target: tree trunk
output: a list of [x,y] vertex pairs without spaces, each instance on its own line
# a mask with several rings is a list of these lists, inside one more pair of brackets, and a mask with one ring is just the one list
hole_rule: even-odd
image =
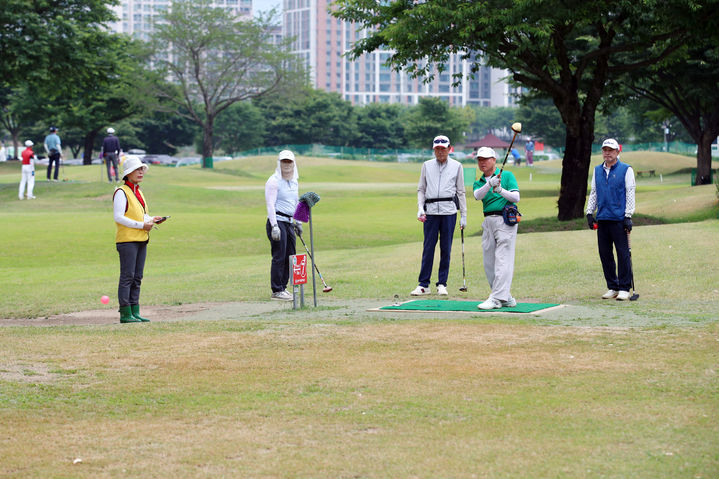
[[695,181],[695,185],[711,184],[711,164],[712,160],[711,155],[711,145],[715,137],[710,134],[709,130],[704,130],[704,131],[697,146],[697,169]]
[[207,115],[207,122],[203,125],[203,129],[202,164],[203,168],[208,167],[212,167],[212,162],[206,159],[212,158],[214,149],[213,146],[213,135],[214,119],[211,115]]
[[89,165],[92,163],[93,147],[97,133],[97,129],[89,132],[85,135],[84,142],[83,165]]
[[[587,191],[587,185],[591,155],[591,150],[594,137],[594,121],[593,116],[591,119],[585,118],[583,122],[573,128],[568,125],[566,129],[566,136],[565,151],[562,166],[561,184],[558,202],[558,220],[565,221],[583,217]],[[572,134],[572,131],[579,132],[579,134]]]

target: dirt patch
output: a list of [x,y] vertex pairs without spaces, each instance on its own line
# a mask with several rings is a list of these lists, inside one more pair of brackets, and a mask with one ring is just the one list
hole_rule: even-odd
[[51,383],[55,381],[59,375],[49,371],[48,366],[42,363],[32,364],[22,364],[14,363],[12,364],[0,364],[0,380],[5,381],[22,382],[26,383],[45,384]]

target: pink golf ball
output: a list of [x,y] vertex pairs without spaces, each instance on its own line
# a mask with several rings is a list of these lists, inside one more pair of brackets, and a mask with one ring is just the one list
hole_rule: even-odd
[[109,297],[107,295],[103,295],[101,298],[102,305],[103,304],[108,304],[109,302]]

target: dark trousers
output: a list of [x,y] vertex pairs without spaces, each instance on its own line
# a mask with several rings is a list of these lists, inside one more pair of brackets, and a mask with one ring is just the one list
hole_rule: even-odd
[[[624,229],[623,221],[619,221],[599,220],[597,232],[598,244],[598,249],[602,266],[608,289],[619,291],[629,291],[631,288],[631,273],[630,257],[627,233]],[[614,250],[616,248],[618,268],[614,258]]]
[[111,164],[114,169],[114,181],[118,181],[119,178],[118,163],[117,155],[114,153],[108,153],[104,155],[104,157],[107,171],[108,181],[113,182],[113,176],[111,173]]
[[143,274],[146,256],[147,246],[147,242],[128,242],[126,243],[116,243],[116,247],[119,254],[120,262],[120,275],[118,289],[118,299],[120,307],[139,304],[140,290]]
[[453,237],[456,221],[456,213],[451,215],[427,215],[424,224],[424,241],[421,268],[418,280],[419,286],[428,287],[430,282],[436,245],[439,237],[440,247],[440,259],[437,285],[442,284],[446,286],[448,278]]
[[277,223],[281,233],[281,237],[279,241],[272,240],[271,235],[272,227],[268,219],[266,223],[266,228],[267,236],[270,241],[272,257],[271,268],[271,286],[272,292],[279,292],[285,290],[289,280],[290,256],[296,254],[296,240],[294,228],[290,222],[278,221]]
[[50,180],[51,178],[51,174],[53,166],[53,162],[55,164],[54,179],[57,180],[58,178],[59,169],[60,153],[53,149],[49,152],[48,158],[47,179]]

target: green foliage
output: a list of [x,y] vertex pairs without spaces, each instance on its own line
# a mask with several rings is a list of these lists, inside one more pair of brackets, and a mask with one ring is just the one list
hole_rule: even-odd
[[474,116],[472,108],[458,109],[453,109],[442,99],[434,97],[421,97],[417,107],[407,110],[403,118],[406,139],[409,146],[420,148],[429,146],[432,138],[439,134],[447,135],[453,144],[458,144],[464,142],[464,133],[468,128]]
[[192,144],[197,131],[196,125],[183,117],[163,112],[156,112],[151,115],[142,116],[128,122],[135,132],[135,142],[123,136],[123,149],[140,148],[146,150],[148,153],[174,155],[180,147]]
[[397,104],[385,104],[373,103],[367,105],[355,108],[357,119],[357,135],[353,146],[369,148],[376,148],[395,149],[405,147],[405,135],[403,122],[401,120],[402,115],[405,108]]
[[506,127],[516,121],[517,109],[510,107],[484,107],[472,106],[475,115],[470,126],[471,130],[470,136],[473,140],[481,138],[494,130]]
[[267,119],[263,112],[250,101],[244,101],[233,104],[218,116],[215,126],[215,145],[227,153],[231,153],[253,148],[263,146],[267,126]]
[[540,140],[549,145],[558,146],[565,144],[566,136],[566,130],[562,122],[561,116],[556,108],[549,99],[536,99],[535,100],[523,101],[516,115],[517,119],[523,124],[522,134],[527,135]]

